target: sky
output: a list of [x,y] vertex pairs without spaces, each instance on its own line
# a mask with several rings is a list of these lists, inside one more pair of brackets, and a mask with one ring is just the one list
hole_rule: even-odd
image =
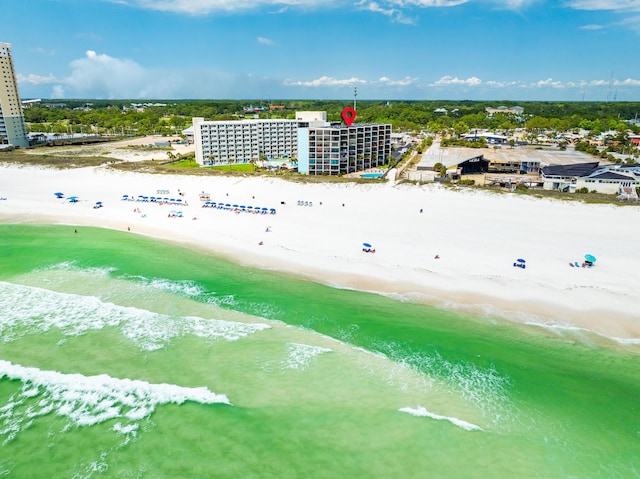
[[0,0],[0,42],[11,43],[21,99],[252,99],[265,102],[290,99],[352,99],[356,87],[358,99],[403,100],[640,101],[640,70],[636,51],[640,40],[640,0],[152,0]]

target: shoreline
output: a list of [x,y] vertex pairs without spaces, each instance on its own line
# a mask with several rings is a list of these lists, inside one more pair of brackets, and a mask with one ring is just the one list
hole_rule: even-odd
[[[28,167],[0,166],[0,196],[8,198],[0,203],[0,222],[8,224],[62,224],[100,227],[146,235],[229,260],[243,266],[271,270],[334,287],[364,291],[469,314],[498,317],[523,324],[540,321],[540,326],[584,328],[611,340],[634,344],[640,337],[640,296],[632,279],[640,268],[634,246],[640,231],[640,209],[507,196],[474,190],[453,191],[434,185],[376,185],[300,184],[267,178],[183,177],[115,172],[102,167],[63,171]],[[168,217],[178,207],[120,200],[123,194],[149,194],[168,189],[174,196],[179,189],[184,192],[183,218]],[[258,215],[202,208],[197,195],[202,191],[210,192],[211,199],[278,209],[275,215]],[[600,258],[593,268],[571,268],[568,261],[579,260],[588,252]],[[54,198],[57,191],[80,197],[76,205]],[[520,257],[527,257],[527,269],[514,268],[511,263]],[[377,249],[375,254],[362,252],[362,242],[369,242]],[[313,201],[313,206],[298,206],[298,200]],[[95,201],[103,201],[104,207],[94,210]]]

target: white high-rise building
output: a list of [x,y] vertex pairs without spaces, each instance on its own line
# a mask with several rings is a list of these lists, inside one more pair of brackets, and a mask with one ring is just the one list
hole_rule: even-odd
[[298,129],[298,172],[313,175],[341,175],[389,164],[391,152],[391,144],[392,124],[354,124],[350,126],[342,125],[310,126]]
[[29,142],[22,108],[18,90],[11,52],[11,45],[7,43],[0,43],[0,143],[8,143],[17,147],[25,147],[29,146]]

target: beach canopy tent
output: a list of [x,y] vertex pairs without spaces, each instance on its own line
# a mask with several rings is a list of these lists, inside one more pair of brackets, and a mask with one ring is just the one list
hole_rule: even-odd
[[513,264],[514,267],[518,267],[524,269],[526,268],[526,260],[521,258],[518,258]]

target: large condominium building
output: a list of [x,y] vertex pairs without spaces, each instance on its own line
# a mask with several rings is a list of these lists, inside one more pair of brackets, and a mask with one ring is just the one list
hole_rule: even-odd
[[391,153],[391,124],[356,124],[349,127],[329,123],[326,119],[326,112],[296,112],[296,120],[272,120],[206,121],[202,118],[193,118],[194,140],[196,147],[196,160],[201,166],[223,165],[231,163],[243,163],[274,158],[298,158],[298,172],[313,175],[340,175],[386,164]]
[[313,175],[341,175],[387,164],[391,154],[391,140],[392,126],[388,124],[355,124],[349,127],[340,125],[330,125],[319,127],[302,128],[298,130],[298,172]]
[[7,43],[0,43],[0,143],[8,143],[14,146],[21,147],[27,147],[29,144],[26,127],[17,85],[11,53],[11,45]]
[[297,136],[298,120],[267,120],[218,121],[206,121],[202,118],[193,118],[194,142],[196,146],[196,161],[203,166],[208,166],[233,163],[245,163],[262,159],[295,157],[297,153]]

